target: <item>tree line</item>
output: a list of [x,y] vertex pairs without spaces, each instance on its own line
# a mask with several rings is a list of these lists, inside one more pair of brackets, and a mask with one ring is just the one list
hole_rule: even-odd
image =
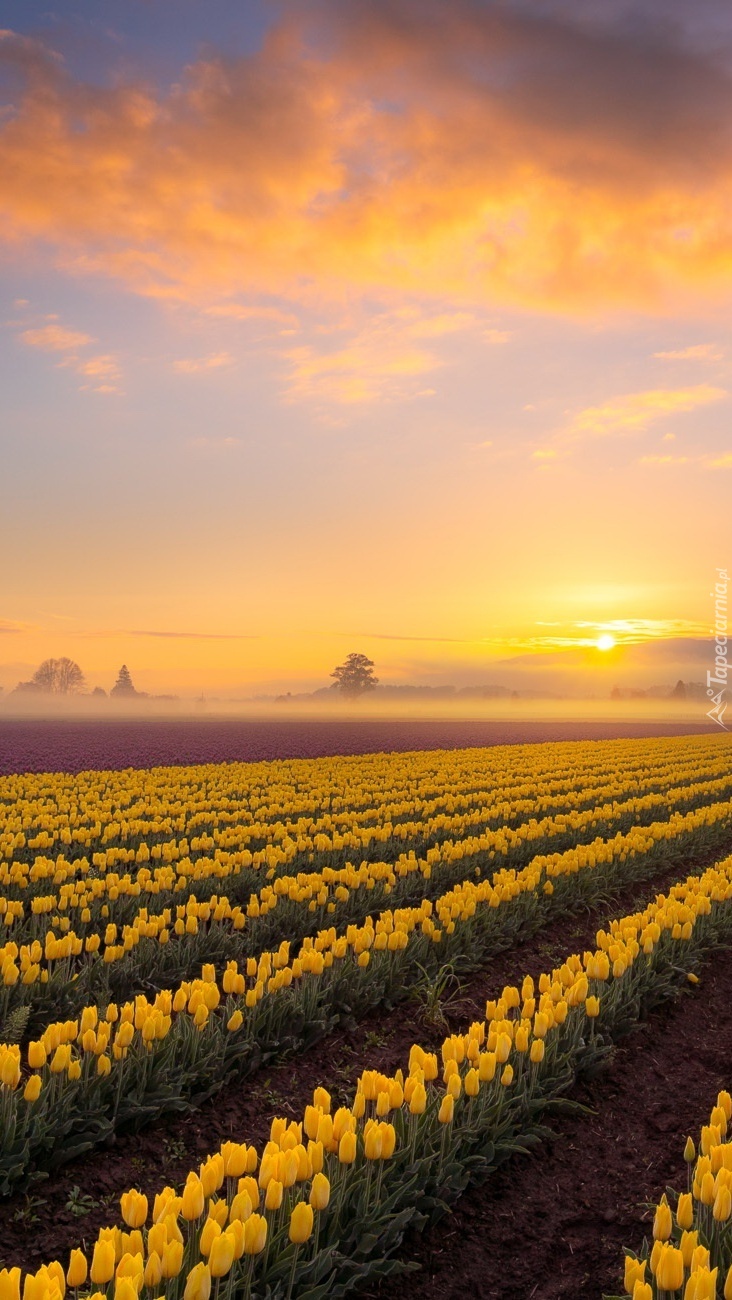
[[[86,681],[84,673],[77,662],[67,657],[45,659],[28,682],[20,682],[16,688],[16,693],[67,696],[81,695],[86,692]],[[119,670],[114,686],[110,689],[109,696],[117,698],[141,698],[147,693],[136,691],[128,668],[124,663]],[[91,691],[93,697],[107,697],[107,692],[98,686]]]

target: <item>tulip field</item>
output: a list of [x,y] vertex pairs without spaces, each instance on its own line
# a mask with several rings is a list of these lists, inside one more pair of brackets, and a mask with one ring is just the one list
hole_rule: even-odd
[[[682,998],[690,1004],[728,961],[732,936],[732,745],[723,733],[177,767],[0,776],[0,1300],[102,1300],[260,1300],[394,1294],[406,1286],[404,1241],[428,1250],[438,1220],[468,1195],[488,1195],[498,1172],[541,1141],[582,1080],[600,1077],[639,1024]],[[617,1261],[615,1292],[639,1300],[732,1300],[732,1103],[726,1085],[710,1096],[699,1143],[687,1146],[689,1185],[667,1193]],[[310,1095],[283,1097],[262,1141],[233,1130],[173,1183],[162,1177],[163,1156],[133,1172],[120,1156],[157,1126],[208,1114],[225,1097],[250,1095],[270,1068],[296,1059],[309,1073]],[[53,1256],[3,1233],[3,1225],[44,1220],[28,1210],[70,1171],[95,1164],[121,1171],[106,1223],[87,1232],[82,1211]],[[549,944],[571,917],[601,918],[581,953],[571,949],[484,991],[480,1013],[462,1017],[439,1002],[451,981],[469,992],[500,957]],[[407,1025],[409,1046],[387,1067],[371,1055],[366,1034],[347,1081],[334,1077],[324,1046],[373,1018]],[[713,1062],[732,1086],[732,1057]],[[514,1293],[480,1284],[476,1296]],[[642,1040],[630,1050],[642,1069]]]

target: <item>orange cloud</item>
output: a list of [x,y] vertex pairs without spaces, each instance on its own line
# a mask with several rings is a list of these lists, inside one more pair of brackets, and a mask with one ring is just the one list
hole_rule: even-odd
[[38,328],[24,330],[20,336],[23,342],[33,347],[48,351],[62,351],[74,349],[85,346],[93,341],[90,335],[54,324]]
[[573,21],[572,16],[455,0],[448,18],[438,0],[353,0],[348,4],[288,4],[258,52],[241,58],[209,57],[193,64],[168,91],[130,82],[106,86],[79,83],[42,44],[5,32],[0,52],[26,86],[0,131],[0,224],[10,244],[37,240],[69,271],[117,275],[138,292],[211,304],[212,296],[280,294],[291,299],[338,298],[349,291],[451,296],[469,303],[514,303],[588,313],[631,305],[664,309],[681,295],[721,296],[729,291],[732,247],[731,153],[726,125],[732,108],[730,81],[717,63],[660,26],[638,42],[634,33]]
[[689,464],[690,458],[685,456],[659,455],[649,455],[640,458],[638,464],[645,466],[657,465],[660,466],[682,465]]
[[234,359],[229,352],[224,351],[199,358],[180,359],[173,362],[173,368],[177,373],[193,374],[218,369],[232,364]]
[[681,389],[656,389],[622,395],[611,399],[601,405],[589,407],[579,412],[561,436],[568,441],[639,433],[643,431],[654,421],[664,416],[693,411],[700,407],[727,397],[727,390],[709,385],[701,384]]
[[436,390],[422,386],[421,377],[444,365],[444,360],[426,346],[424,342],[475,327],[475,317],[470,313],[424,314],[410,307],[377,316],[345,345],[326,351],[307,345],[290,349],[284,356],[291,369],[285,392],[291,398],[347,405],[383,399],[433,396]]
[[676,350],[660,351],[653,353],[654,358],[672,360],[721,360],[724,354],[722,350],[715,344],[699,344]]

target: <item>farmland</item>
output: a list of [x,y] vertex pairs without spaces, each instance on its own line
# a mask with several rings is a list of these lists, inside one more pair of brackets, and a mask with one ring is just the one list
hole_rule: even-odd
[[85,718],[81,717],[31,718],[0,716],[0,774],[55,771],[75,772],[91,769],[112,769],[244,761],[256,762],[282,758],[311,758],[385,751],[406,751],[559,741],[673,735],[697,731],[709,733],[709,724],[684,722],[595,721],[517,718],[508,720],[446,718],[294,716],[230,717],[225,716]]
[[[471,1205],[503,1268],[526,1273],[527,1259],[497,1204],[511,1206],[511,1183],[552,1166],[563,1131],[591,1141],[567,1103],[581,1098],[613,1112],[632,1163],[633,1125],[653,1071],[675,1091],[663,1139],[701,1123],[725,1085],[730,1043],[722,1011],[691,1086],[679,1061],[714,1001],[729,1006],[732,926],[732,749],[725,735],[581,741],[178,767],[12,774],[0,779],[0,1270],[0,1295],[15,1296],[24,1271],[37,1271],[37,1295],[53,1297],[61,1267],[77,1292],[133,1297],[282,1296],[415,1293],[458,1294],[459,1250],[443,1244],[450,1275],[440,1274],[441,1214],[456,1203],[456,1224]],[[622,1251],[647,1234],[639,1192],[621,1180],[605,1145],[607,1201],[571,1240],[582,1267],[565,1268],[552,1254],[516,1294],[588,1296],[622,1288]],[[619,1061],[632,1085],[621,1114],[611,1103]],[[409,1258],[430,1263],[425,1275],[398,1275]],[[550,1216],[537,1235],[535,1259],[549,1249]],[[464,1286],[481,1267],[477,1238]],[[601,1262],[597,1237],[609,1239]]]

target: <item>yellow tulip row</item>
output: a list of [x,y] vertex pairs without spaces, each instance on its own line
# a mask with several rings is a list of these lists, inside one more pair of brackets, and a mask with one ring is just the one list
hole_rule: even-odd
[[688,1189],[676,1196],[673,1212],[665,1193],[657,1206],[654,1217],[651,1248],[648,1244],[640,1255],[625,1255],[624,1290],[635,1300],[655,1300],[683,1296],[683,1300],[732,1300],[732,1096],[726,1090],[719,1093],[707,1125],[701,1129],[698,1153],[691,1136],[687,1140],[684,1156],[688,1169]]
[[[187,875],[199,858],[228,873],[245,868],[276,872],[301,860],[305,866],[326,853],[331,858],[359,855],[378,845],[420,844],[437,836],[463,835],[468,827],[492,821],[502,825],[530,814],[622,797],[629,789],[661,791],[671,785],[718,777],[730,770],[724,747],[703,738],[685,738],[672,749],[650,740],[639,756],[636,742],[616,742],[615,766],[603,771],[597,750],[576,745],[567,771],[567,746],[534,747],[534,755],[519,752],[521,779],[505,780],[506,751],[469,751],[416,757],[408,779],[420,796],[411,800],[406,813],[388,799],[396,781],[406,779],[404,755],[381,756],[379,765],[364,759],[311,761],[318,772],[316,815],[286,821],[289,802],[285,788],[276,819],[249,825],[247,799],[253,774],[245,766],[169,770],[162,785],[158,773],[93,774],[105,792],[112,783],[115,798],[91,830],[83,825],[80,805],[58,795],[55,805],[50,794],[37,818],[45,823],[34,835],[26,835],[21,779],[9,778],[4,803],[0,780],[0,859],[0,888],[26,890],[48,879],[57,884],[81,875],[113,872],[117,865],[173,869],[181,862]],[[334,814],[332,789],[345,762],[361,765],[374,784],[361,789],[355,804]],[[113,815],[131,794],[127,786],[146,791],[139,808],[149,816],[129,821]],[[444,812],[434,813],[427,779],[420,790],[414,779],[438,771]],[[467,812],[455,806],[461,799],[452,792],[456,773],[470,788]],[[225,814],[232,824],[217,826],[219,801],[234,807]],[[154,818],[157,802],[175,810],[175,818]],[[209,832],[192,834],[201,816],[211,817]],[[63,855],[69,845],[91,850],[91,856]],[[70,779],[46,777],[51,790]],[[268,765],[275,791],[278,764]],[[38,851],[61,848],[52,858]],[[517,766],[513,750],[508,753],[512,767]],[[550,751],[537,760],[536,748]]]
[[[95,1298],[142,1300],[158,1296],[205,1300],[224,1277],[230,1293],[248,1296],[253,1285],[274,1295],[291,1296],[294,1283],[306,1290],[332,1272],[337,1249],[339,1280],[365,1276],[361,1225],[369,1224],[371,1252],[381,1257],[397,1248],[403,1230],[422,1205],[453,1195],[464,1186],[466,1164],[485,1174],[492,1164],[478,1155],[500,1133],[503,1144],[526,1129],[531,1114],[565,1086],[573,1071],[603,1052],[604,1040],[649,991],[670,993],[698,953],[728,942],[732,926],[732,857],[674,887],[641,912],[624,917],[598,936],[597,950],[574,955],[535,982],[530,976],[486,1005],[486,1019],[444,1040],[439,1055],[414,1046],[405,1069],[389,1077],[368,1068],[361,1073],[351,1106],[332,1113],[330,1095],[319,1087],[300,1121],[273,1119],[270,1138],[261,1155],[250,1145],[227,1142],[190,1174],[180,1193],[166,1186],[150,1205],[147,1197],[133,1190],[120,1198],[124,1228],[103,1228],[88,1254],[75,1248],[65,1270],[56,1260],[25,1280],[24,1300],[60,1300],[65,1287],[93,1287]],[[697,1168],[699,1200],[703,1205],[707,1175],[722,1185],[726,1159],[711,1154],[722,1143],[719,1113],[717,1131],[709,1140],[705,1168]],[[20,1300],[21,1270],[9,1270],[1,1281],[3,1300]],[[724,1093],[717,1106],[729,1120],[728,1098]],[[664,1241],[656,1262],[666,1258]]]
[[[424,858],[404,854],[393,864],[378,862],[278,877],[251,896],[245,907],[215,893],[201,901],[191,894],[185,902],[152,914],[145,905],[123,926],[114,921],[115,909],[141,893],[142,871],[136,881],[114,875],[62,886],[58,894],[32,899],[30,916],[23,918],[24,904],[0,899],[6,930],[13,924],[31,934],[25,943],[13,939],[0,946],[0,983],[6,987],[47,982],[56,963],[65,962],[67,975],[94,956],[108,965],[122,960],[145,939],[161,944],[198,934],[200,927],[217,925],[237,933],[247,928],[246,947],[256,944],[257,925],[285,902],[290,904],[280,932],[298,942],[312,925],[313,916],[348,919],[392,895],[413,898],[418,877],[428,881],[434,875],[434,893],[442,876],[459,879],[474,869],[479,876],[484,865],[494,866],[542,840],[550,847],[552,839],[574,833],[585,834],[599,825],[606,831],[635,817],[644,822],[659,807],[667,812],[678,803],[695,805],[702,799],[720,799],[732,789],[732,775],[721,779],[669,790],[666,795],[651,794],[574,814],[527,822],[513,830],[498,830],[456,841],[449,840],[429,850]],[[710,820],[726,815],[729,805],[722,802],[708,805]],[[183,880],[171,872],[166,882],[173,893]],[[687,814],[687,825],[698,824],[697,810]],[[79,931],[71,928],[71,913],[76,913]]]
[[59,1114],[66,1132],[86,1133],[88,1113],[107,1114],[110,1128],[135,1114],[127,1111],[129,1093],[143,1106],[147,1087],[155,1094],[163,1111],[167,1075],[176,1077],[174,1096],[179,1102],[184,1079],[194,1093],[209,1081],[246,1066],[253,1042],[272,1052],[288,1045],[289,1023],[303,1017],[322,1023],[347,988],[349,1005],[360,1012],[402,996],[425,967],[451,960],[475,964],[513,936],[558,911],[595,897],[612,883],[642,878],[657,855],[693,836],[726,838],[730,807],[713,806],[559,854],[537,856],[521,872],[503,870],[491,880],[463,882],[433,902],[425,898],[418,907],[388,910],[339,934],[333,926],[305,939],[298,955],[291,959],[289,942],[246,961],[244,971],[230,961],[219,985],[213,965],[204,967],[201,978],[160,992],[152,1001],[142,994],[120,1007],[87,1005],[76,1018],[52,1023],[27,1048],[27,1074],[18,1044],[0,1046],[0,1111],[4,1114],[11,1145],[0,1140],[0,1181],[18,1177],[39,1152],[53,1150]]

